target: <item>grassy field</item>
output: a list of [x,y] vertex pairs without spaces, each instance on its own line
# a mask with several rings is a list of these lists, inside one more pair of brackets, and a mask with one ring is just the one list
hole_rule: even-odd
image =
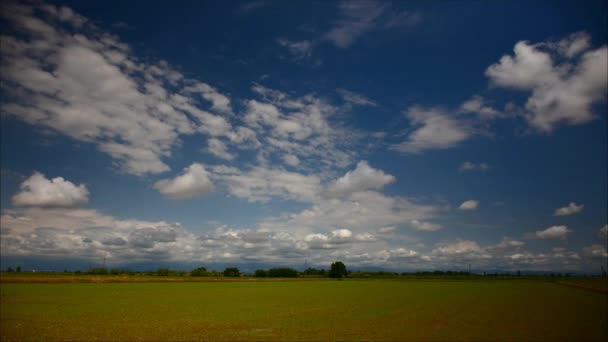
[[521,280],[434,280],[356,280],[334,281],[313,281],[166,282],[114,283],[0,283],[1,303],[0,336],[5,340],[293,340],[559,340],[606,340],[608,327],[608,298],[606,294],[566,286],[553,282]]

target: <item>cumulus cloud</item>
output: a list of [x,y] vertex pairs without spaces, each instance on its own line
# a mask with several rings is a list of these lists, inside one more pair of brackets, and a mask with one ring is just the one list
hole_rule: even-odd
[[122,171],[136,175],[152,174],[168,171],[170,167],[162,160],[171,156],[172,148],[179,143],[179,136],[200,133],[215,136],[225,136],[231,133],[231,124],[224,118],[204,110],[199,98],[211,104],[210,110],[226,114],[230,112],[230,100],[214,88],[200,81],[186,78],[166,62],[144,62],[135,55],[130,47],[116,37],[101,30],[90,21],[67,8],[41,4],[35,7],[14,3],[3,7],[2,16],[12,25],[2,40],[2,90],[8,95],[2,112],[31,124],[50,128],[77,140],[95,144],[100,151],[113,157]]
[[489,169],[489,165],[488,164],[484,162],[479,163],[475,163],[468,161],[464,161],[459,168],[459,171],[463,172],[468,171],[472,171],[476,170],[481,171],[485,171]]
[[553,131],[558,124],[578,125],[591,121],[594,117],[591,105],[605,100],[608,81],[608,49],[605,45],[594,50],[590,48],[590,36],[584,32],[578,32],[558,42],[550,42],[535,44],[525,41],[518,41],[514,48],[514,55],[505,55],[496,63],[488,67],[485,73],[495,86],[530,92],[531,94],[525,105],[526,111],[525,117],[530,125],[539,131],[547,133]]
[[409,134],[407,140],[398,144],[392,146],[392,149],[405,153],[420,153],[427,150],[440,149],[447,149],[455,146],[467,139],[472,135],[471,129],[467,125],[443,111],[437,108],[425,108],[418,106],[413,106],[407,109],[406,115],[412,125],[415,129]]
[[47,179],[42,173],[36,172],[20,184],[20,191],[12,197],[12,201],[15,206],[59,207],[74,207],[88,202],[88,198],[89,192],[84,184],[77,185],[60,177],[56,177],[52,179]]
[[370,242],[376,241],[376,238],[372,235],[368,233],[362,234],[353,234],[353,232],[347,229],[336,229],[327,234],[310,234],[305,236],[304,240],[307,244],[309,249],[333,249],[337,248],[341,245],[346,244]]
[[464,202],[459,206],[460,211],[461,210],[475,210],[478,208],[479,204],[480,203],[476,200],[468,200]]
[[343,176],[333,182],[329,189],[329,193],[339,195],[368,190],[377,190],[381,189],[386,185],[392,183],[396,180],[394,176],[386,174],[381,170],[370,167],[367,161],[360,161],[354,170],[348,172]]
[[555,216],[564,216],[571,215],[579,213],[583,211],[584,207],[582,204],[578,205],[574,202],[570,202],[567,206],[556,209],[554,213]]
[[159,181],[154,184],[155,189],[173,199],[185,199],[195,197],[213,190],[214,186],[209,177],[209,174],[203,165],[198,163],[194,163],[182,171],[184,172],[173,179],[164,179]]
[[535,232],[536,237],[540,238],[541,239],[558,239],[563,240],[567,238],[568,233],[573,232],[566,226],[553,226],[544,230]]

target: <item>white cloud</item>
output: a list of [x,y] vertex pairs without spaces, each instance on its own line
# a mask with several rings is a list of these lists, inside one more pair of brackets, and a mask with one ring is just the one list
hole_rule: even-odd
[[280,159],[286,154],[295,155],[301,162],[297,166],[304,170],[319,170],[341,168],[350,164],[353,152],[345,152],[345,147],[351,145],[353,141],[353,133],[349,130],[343,128],[341,124],[332,122],[332,118],[338,109],[319,97],[310,94],[300,97],[293,97],[283,92],[258,85],[252,87],[253,92],[261,96],[263,100],[250,100],[246,102],[244,121],[251,129],[256,131],[261,144],[260,156],[264,159],[268,159],[274,155]]
[[59,176],[49,180],[43,174],[36,172],[20,185],[20,192],[12,197],[12,201],[15,206],[59,207],[72,207],[87,203],[89,192],[84,184],[77,185]]
[[562,240],[566,239],[568,233],[573,232],[566,226],[553,226],[544,230],[535,232],[536,237],[540,238],[541,239],[558,239]]
[[585,32],[577,32],[565,38],[558,42],[556,47],[561,54],[569,58],[574,57],[587,50],[591,47],[591,37]]
[[185,260],[200,258],[201,250],[193,243],[197,241],[194,236],[188,233],[178,224],[167,223],[163,221],[154,222],[134,220],[119,220],[89,209],[47,208],[30,208],[23,210],[6,210],[0,220],[3,231],[8,231],[0,240],[2,255],[41,257],[55,257],[99,260],[100,257],[106,257],[110,263],[121,263],[156,260]]
[[579,213],[583,211],[584,207],[582,204],[578,205],[574,202],[570,202],[567,206],[556,209],[554,213],[555,216],[562,216],[571,215]]
[[182,174],[173,179],[166,179],[158,181],[154,184],[154,188],[173,199],[183,199],[195,197],[213,190],[214,186],[209,177],[209,173],[206,171],[204,166],[198,163],[194,163],[183,170]]
[[216,138],[210,138],[208,141],[208,145],[207,149],[210,153],[219,158],[227,160],[231,160],[235,158],[235,155],[230,153],[228,150],[226,145],[220,140]]
[[453,255],[473,253],[480,252],[481,250],[480,246],[476,242],[467,240],[462,240],[455,242],[442,245],[434,249],[433,252],[434,254],[445,255]]
[[259,167],[255,167],[247,172],[243,172],[215,175],[216,178],[224,182],[227,186],[230,193],[237,197],[246,199],[251,202],[266,202],[275,197],[305,202],[311,202],[317,197],[320,191],[320,177],[313,175],[306,175],[294,172],[291,172],[280,169],[274,169]]
[[384,24],[384,28],[389,29],[399,27],[404,27],[413,26],[421,22],[422,18],[421,14],[417,12],[407,11],[409,10],[405,10],[400,12],[395,13],[391,13],[387,19],[386,23]]
[[608,47],[604,46],[590,51],[589,36],[585,33],[578,32],[556,43],[531,44],[525,41],[518,42],[514,48],[514,56],[504,55],[499,62],[488,67],[485,73],[496,86],[532,92],[525,106],[527,112],[525,116],[530,125],[541,132],[551,132],[559,123],[574,125],[586,123],[593,119],[592,105],[605,100],[608,81]]
[[383,14],[387,6],[385,3],[373,1],[342,1],[338,3],[340,18],[335,22],[333,27],[325,34],[325,38],[338,47],[342,48],[346,48],[353,44],[360,36],[374,28],[376,24],[376,20]]
[[292,41],[282,38],[277,40],[278,44],[288,49],[288,50],[296,61],[309,58],[312,56],[313,49],[314,45],[312,41],[308,40]]
[[352,105],[363,106],[371,106],[375,107],[379,105],[374,101],[364,95],[357,93],[344,89],[337,89],[336,91],[340,94],[345,102]]
[[460,211],[461,210],[475,210],[477,209],[479,205],[479,201],[475,200],[468,200],[464,202],[459,206]]
[[323,38],[329,41],[339,48],[347,48],[353,44],[362,36],[366,33],[376,29],[392,29],[400,27],[409,27],[414,26],[421,22],[422,17],[420,13],[406,10],[398,11],[393,10],[391,3],[379,1],[367,0],[362,1],[341,1],[338,3],[339,17],[333,24],[330,30],[326,32]]
[[586,256],[593,258],[608,258],[608,251],[605,246],[597,244],[592,245],[584,248],[583,251]]
[[600,232],[600,237],[604,238],[608,237],[608,224],[606,224],[600,229],[599,234]]
[[299,159],[296,155],[290,154],[285,154],[282,159],[287,164],[294,167],[299,165],[300,164],[300,160]]
[[438,230],[442,228],[442,225],[433,223],[420,221],[418,220],[411,220],[410,225],[415,229],[421,231],[434,231]]
[[489,169],[489,165],[487,163],[483,162],[477,164],[469,161],[464,161],[459,168],[459,171],[463,172],[468,171],[472,171],[476,170],[481,171],[485,171]]
[[205,83],[199,82],[195,82],[194,84],[189,86],[184,89],[184,92],[189,93],[200,93],[203,98],[208,101],[212,103],[211,109],[224,113],[232,113],[232,109],[230,103],[230,99],[226,96],[220,93],[214,88]]
[[503,240],[498,244],[493,247],[500,250],[515,248],[518,248],[523,246],[526,244],[522,241],[514,240],[513,239],[503,238]]
[[[199,132],[215,136],[230,134],[231,124],[222,117],[199,109],[198,99],[194,95],[201,94],[202,99],[211,103],[211,110],[230,113],[230,100],[207,84],[186,78],[164,61],[153,63],[140,61],[130,48],[116,37],[102,31],[89,21],[65,7],[45,5],[35,8],[18,4],[9,4],[1,13],[19,32],[15,35],[7,35],[2,39],[3,49],[2,90],[10,95],[2,106],[4,112],[28,123],[50,128],[77,140],[95,144],[99,150],[113,157],[123,172],[138,175],[168,171],[170,167],[162,160],[171,156],[172,148],[180,143],[179,136]],[[45,14],[38,17],[37,10],[41,10]]]
[[331,194],[342,195],[360,191],[371,190],[377,190],[381,189],[386,185],[393,183],[396,180],[394,176],[386,174],[381,170],[370,167],[367,161],[360,161],[355,169],[346,173],[346,174],[338,179],[330,186],[329,191]]
[[496,118],[502,116],[502,113],[488,105],[483,97],[478,95],[474,95],[468,100],[463,103],[460,108],[460,112],[465,113],[473,113],[478,115],[482,119],[491,119]]
[[414,131],[409,134],[407,140],[401,143],[392,146],[393,149],[404,153],[420,153],[427,150],[438,149],[445,149],[453,147],[457,145],[471,136],[470,128],[463,123],[452,117],[440,109],[435,108],[427,109],[417,106],[412,106],[407,111],[406,115],[412,125],[417,127]]

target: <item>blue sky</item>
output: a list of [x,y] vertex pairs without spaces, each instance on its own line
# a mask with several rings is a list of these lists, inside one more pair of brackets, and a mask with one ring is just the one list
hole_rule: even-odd
[[467,2],[283,1],[150,3],[146,4],[112,2],[12,3],[2,4],[1,256],[4,264],[28,261],[32,268],[54,258],[66,265],[97,263],[105,257],[111,265],[143,263],[270,265],[325,265],[338,259],[353,267],[405,270],[466,268],[540,271],[597,272],[606,261],[607,188],[606,141],[607,8],[605,2]]

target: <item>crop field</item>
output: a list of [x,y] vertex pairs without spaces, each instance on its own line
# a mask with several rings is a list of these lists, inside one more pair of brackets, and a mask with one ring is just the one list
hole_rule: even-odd
[[246,279],[242,281],[83,283],[0,283],[1,301],[1,319],[0,332],[2,340],[127,340],[131,341],[148,340],[384,340],[607,340],[608,298],[606,293],[545,281],[519,280],[427,280],[259,281]]

